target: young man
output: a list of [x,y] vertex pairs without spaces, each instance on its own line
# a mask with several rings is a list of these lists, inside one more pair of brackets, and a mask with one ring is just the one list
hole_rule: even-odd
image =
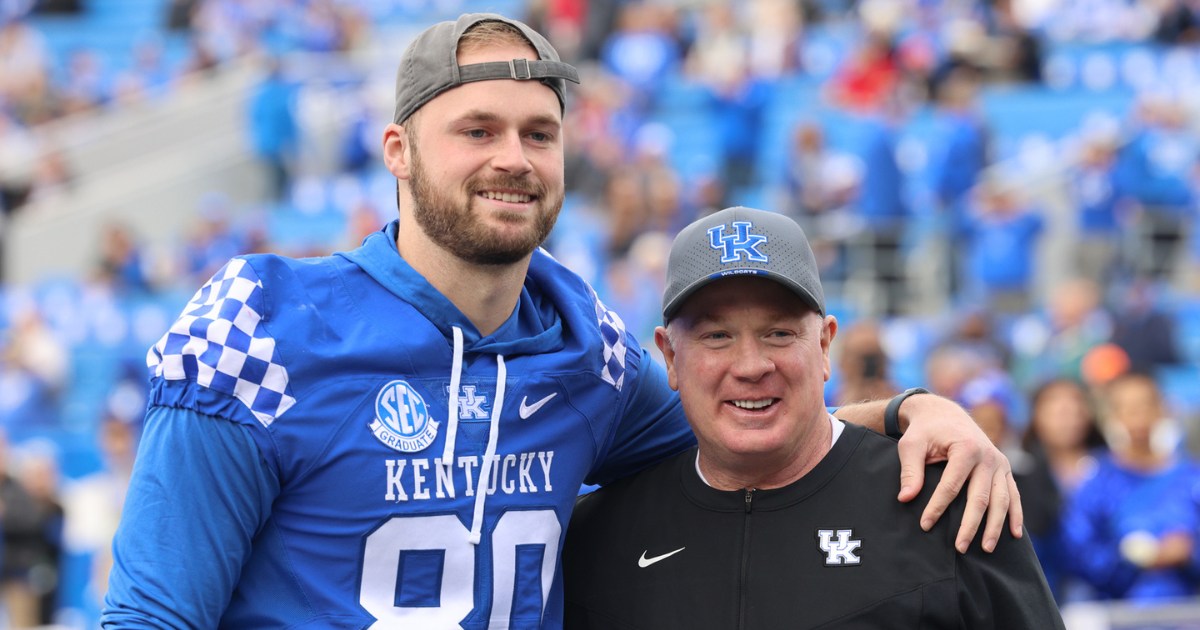
[[[115,561],[102,624],[107,628],[257,628],[292,627],[455,628],[558,627],[562,613],[560,541],[581,483],[609,483],[693,444],[678,401],[658,368],[586,284],[537,248],[553,226],[563,198],[562,119],[565,83],[578,77],[541,36],[524,25],[495,15],[475,14],[426,29],[405,51],[398,73],[395,121],[384,133],[385,162],[397,178],[400,217],[353,252],[304,261],[266,255],[235,258],[200,291],[148,357],[153,376],[147,426],[114,551]],[[950,458],[958,473],[925,511],[935,521],[969,476],[971,495],[1006,512],[1010,495],[1008,467],[968,418],[942,398],[919,395],[902,411],[921,416],[906,439],[905,501],[922,486],[922,461]],[[881,404],[850,408],[880,427]],[[982,509],[964,519],[964,546],[982,518]],[[986,530],[996,537],[1003,522],[989,515]]]
[[[990,556],[975,548],[962,555],[951,550],[952,527],[944,521],[927,533],[917,526],[917,507],[895,501],[885,486],[901,470],[894,440],[830,416],[823,405],[823,390],[831,370],[829,350],[838,328],[836,318],[827,315],[814,257],[801,228],[785,216],[744,208],[731,208],[697,221],[679,233],[669,258],[662,327],[654,335],[666,361],[670,386],[678,392],[699,446],[580,499],[568,531],[563,557],[567,629],[758,628],[973,628],[1038,629],[1064,627],[1029,540],[1006,539]],[[965,508],[962,496],[951,507],[955,516]],[[928,477],[937,478],[941,466],[931,466]]]

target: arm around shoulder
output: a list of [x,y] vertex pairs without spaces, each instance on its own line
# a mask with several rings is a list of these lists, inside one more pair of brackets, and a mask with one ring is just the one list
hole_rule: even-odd
[[251,551],[252,541],[270,514],[270,506],[279,492],[279,480],[262,455],[248,428],[231,421],[183,409],[155,407],[149,411],[121,521],[113,543],[113,566],[100,625],[107,630],[134,628],[216,628]]

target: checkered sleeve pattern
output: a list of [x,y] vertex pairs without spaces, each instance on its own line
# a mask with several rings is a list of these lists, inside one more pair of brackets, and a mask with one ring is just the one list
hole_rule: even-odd
[[599,328],[604,345],[603,356],[603,365],[601,376],[604,381],[614,386],[618,391],[622,390],[626,360],[625,327],[623,322],[617,313],[607,308],[600,300],[593,289],[592,294],[594,302]]
[[198,291],[162,339],[148,351],[147,362],[152,378],[175,380],[194,379],[198,385],[233,396],[246,405],[261,424],[268,426],[296,402],[274,339],[270,336],[262,322],[263,303],[262,284],[254,270],[244,259],[233,259]]

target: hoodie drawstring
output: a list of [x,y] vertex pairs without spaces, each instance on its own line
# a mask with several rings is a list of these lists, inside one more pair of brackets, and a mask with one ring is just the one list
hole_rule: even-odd
[[506,383],[506,369],[503,356],[497,354],[497,381],[496,392],[491,417],[488,443],[483,460],[476,492],[473,518],[469,540],[470,544],[478,544],[480,540],[483,521],[484,505],[492,465],[498,441],[498,429]]
[[[472,544],[480,544],[485,500],[494,456],[497,447],[499,421],[502,410],[506,379],[506,368],[503,356],[498,354],[496,358],[497,362],[497,385],[490,422],[488,442],[480,469],[476,490],[472,523],[468,540]],[[442,466],[453,467],[455,447],[459,417],[459,392],[461,380],[463,349],[463,335],[460,327],[453,327],[453,336],[454,348],[449,398],[449,415],[442,459]]]
[[441,463],[452,470],[459,417],[459,393],[462,367],[463,347],[463,335],[461,329],[455,325],[453,329],[453,355],[450,388],[448,425]]

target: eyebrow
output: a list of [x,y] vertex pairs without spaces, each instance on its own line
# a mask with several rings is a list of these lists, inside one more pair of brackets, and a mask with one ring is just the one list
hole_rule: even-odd
[[702,325],[711,325],[720,326],[725,320],[721,318],[718,318],[708,312],[695,316],[691,321],[688,328],[696,328]]
[[[458,119],[460,121],[473,121],[491,123],[497,123],[502,122],[501,117],[495,113],[488,111],[475,109],[469,111]],[[562,123],[558,118],[548,114],[540,114],[523,121],[523,124],[539,126],[546,126],[561,127]]]
[[[709,312],[705,312],[694,317],[688,327],[694,328],[706,324],[720,327],[727,324],[729,317],[718,317]],[[780,311],[774,315],[776,320],[785,319],[795,314],[790,312]],[[801,318],[802,320],[808,313],[802,313]]]

